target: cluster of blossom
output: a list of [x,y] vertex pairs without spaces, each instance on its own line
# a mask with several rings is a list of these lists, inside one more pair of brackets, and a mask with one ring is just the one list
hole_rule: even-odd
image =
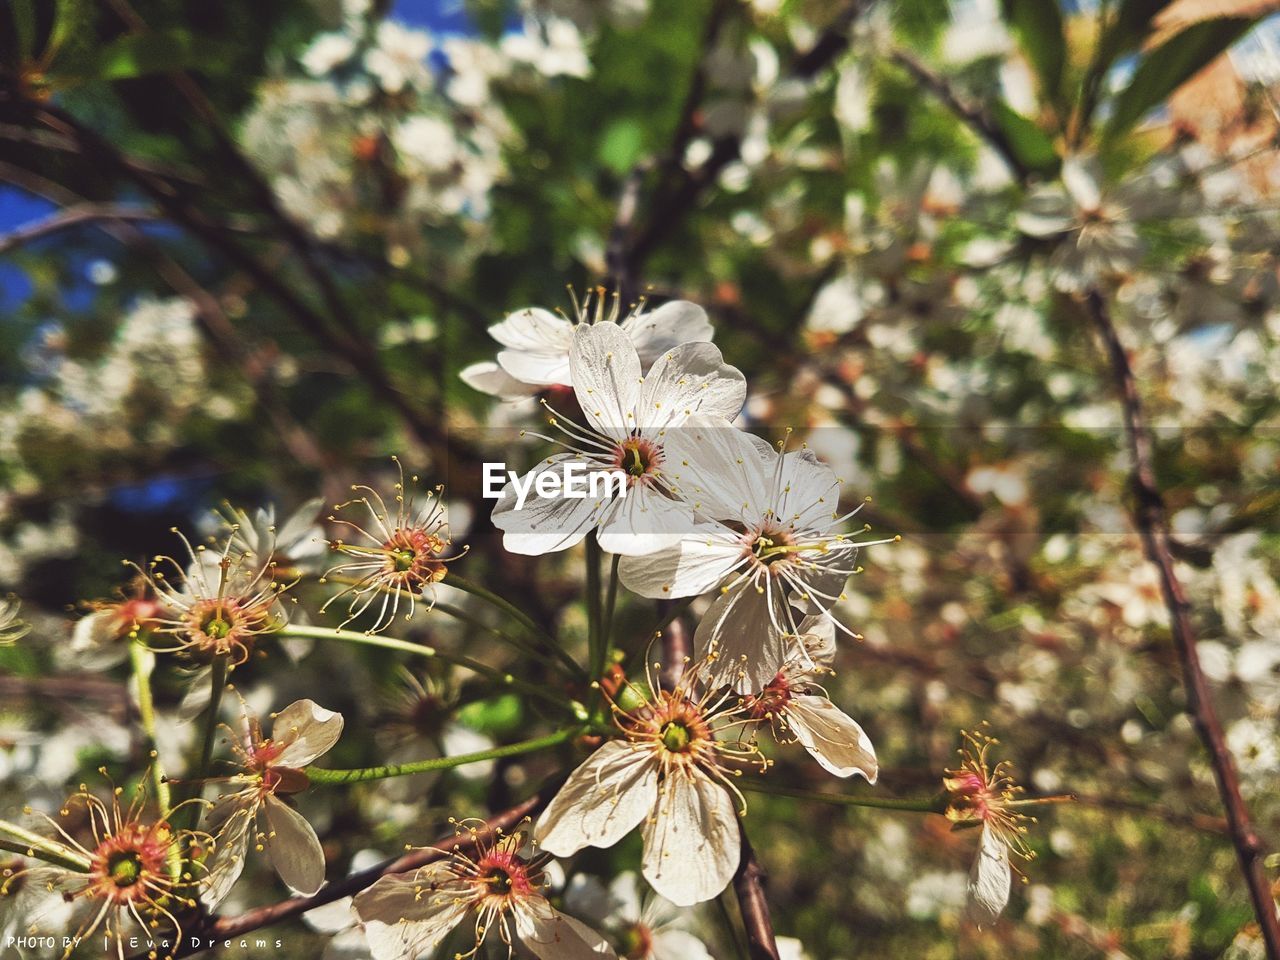
[[[852,633],[834,614],[861,542],[842,531],[859,507],[841,513],[839,480],[810,452],[761,442],[732,425],[746,398],[744,377],[722,360],[701,307],[676,301],[649,312],[643,302],[622,317],[617,303],[588,297],[572,320],[530,308],[497,325],[500,370],[530,387],[568,386],[588,427],[551,417],[571,440],[558,462],[578,461],[591,471],[621,469],[628,482],[616,495],[580,506],[539,496],[526,526],[506,493],[493,512],[509,549],[528,554],[565,549],[589,536],[619,555],[620,582],[641,595],[663,599],[714,594],[695,636],[697,654],[669,686],[647,669],[643,680],[614,672],[597,684],[613,714],[614,733],[571,774],[536,820],[507,833],[478,821],[460,821],[454,844],[416,851],[419,866],[386,875],[349,901],[350,925],[377,960],[406,960],[429,954],[465,925],[475,954],[491,937],[548,958],[706,954],[673,911],[714,899],[739,867],[746,805],[739,778],[771,769],[758,736],[767,729],[779,743],[799,742],[829,774],[877,781],[878,761],[866,732],[831,701],[822,683],[833,674],[837,632]],[[63,806],[51,836],[28,833],[32,861],[5,865],[3,891],[19,901],[33,931],[56,922],[82,940],[98,934],[123,945],[136,927],[164,931],[178,945],[198,903],[210,911],[226,900],[254,852],[263,853],[282,881],[300,896],[314,895],[326,882],[326,857],[316,831],[295,802],[321,772],[311,766],[339,743],[344,717],[303,697],[273,715],[269,733],[243,700],[228,774],[199,780],[193,793],[181,779],[157,779],[154,815],[143,791],[126,811],[83,788]],[[363,485],[328,518],[340,534],[324,541],[314,501],[277,527],[273,511],[228,511],[219,536],[139,568],[129,593],[97,608],[77,624],[72,645],[82,653],[133,657],[134,668],[149,671],[154,653],[171,654],[200,669],[192,688],[212,682],[211,723],[228,673],[262,654],[265,640],[286,634],[300,578],[340,587],[323,606],[342,602],[371,639],[434,598],[456,558],[438,487],[418,501],[417,478],[402,475],[389,498]],[[948,818],[983,829],[970,883],[975,918],[994,921],[1009,898],[1011,853],[1030,859],[1019,793],[1004,764],[988,765],[991,739],[972,735],[944,782]],[[630,900],[603,914],[570,890],[563,903],[602,923],[603,935],[551,904],[552,856],[571,857],[585,847],[611,847],[638,827],[643,837],[642,875],[656,893],[644,909]],[[12,643],[25,633],[15,605],[0,607],[0,639]],[[72,808],[84,804],[91,841],[76,840]],[[416,681],[407,692],[412,713],[431,695]],[[338,562],[320,574],[325,543]],[[219,785],[216,800],[204,799],[204,783]]]
[[404,267],[423,252],[423,235],[432,236],[435,253],[444,248],[463,258],[483,237],[491,189],[504,175],[503,150],[516,144],[516,135],[492,88],[496,82],[529,83],[540,77],[585,77],[590,70],[580,31],[569,18],[529,13],[522,33],[507,35],[495,44],[472,36],[438,36],[357,10],[348,12],[340,29],[317,36],[299,59],[306,76],[284,76],[266,83],[243,125],[243,145],[268,176],[284,207],[322,239],[372,243],[393,264]]

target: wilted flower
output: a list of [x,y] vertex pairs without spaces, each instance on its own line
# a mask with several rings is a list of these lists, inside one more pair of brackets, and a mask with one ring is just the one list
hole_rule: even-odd
[[19,617],[20,604],[15,597],[7,599],[0,599],[0,646],[9,645],[15,643],[30,631],[30,626]]
[[[697,411],[729,418],[738,414],[745,398],[745,380],[738,370],[724,362],[719,350],[710,342],[685,343],[664,353],[642,377],[640,357],[631,338],[617,324],[603,323],[576,327],[570,352],[571,377],[577,401],[589,425],[584,427],[554,415],[550,422],[564,433],[569,452],[553,455],[504,491],[492,514],[495,525],[504,530],[504,546],[512,552],[535,555],[571,548],[595,528],[601,548],[613,553],[636,556],[660,549],[692,527],[691,506],[673,496],[666,444]],[[558,483],[572,466],[581,464],[590,495],[579,497],[537,495],[522,505],[514,488],[537,491],[543,474],[552,474]],[[625,490],[619,491],[614,483],[595,484],[596,476],[625,476]]]
[[[121,788],[115,788],[109,804],[82,787],[64,803],[60,816],[69,817],[73,803],[85,804],[92,843],[82,844],[52,818],[47,818],[57,834],[41,844],[62,862],[57,865],[42,863],[16,871],[11,868],[0,871],[0,895],[11,895],[27,875],[38,876],[48,891],[59,892],[68,903],[87,902],[87,914],[74,931],[60,930],[79,944],[99,933],[106,940],[114,941],[114,952],[123,959],[130,937],[144,935],[168,951],[168,957],[182,939],[182,925],[178,914],[197,906],[192,896],[199,883],[181,869],[182,850],[189,840],[202,840],[204,835],[173,829],[165,817],[151,821],[141,819],[146,796],[140,793],[126,811],[120,805]],[[155,931],[164,925],[169,932],[159,936]]]
[[545,856],[529,857],[524,851],[526,837],[522,831],[507,835],[495,830],[493,840],[483,821],[461,821],[457,829],[468,836],[475,851],[474,859],[456,848],[442,853],[444,858],[409,872],[385,876],[354,898],[355,909],[362,921],[374,960],[413,960],[431,953],[455,927],[473,916],[475,945],[457,958],[476,957],[493,928],[512,957],[517,940],[542,960],[599,960],[616,956],[599,934],[552,907],[543,893]]
[[860,774],[870,783],[876,783],[878,766],[873,746],[863,729],[831,702],[819,682],[823,675],[834,675],[831,667],[836,649],[834,628],[826,618],[813,616],[800,623],[800,635],[791,639],[791,652],[776,676],[757,693],[745,698],[746,709],[754,718],[770,721],[777,737],[798,741],[823,768],[838,777]]
[[[148,645],[159,652],[181,652],[205,661],[225,656],[233,668],[247,661],[259,636],[280,631],[288,619],[280,598],[289,585],[275,582],[275,564],[271,561],[259,562],[245,554],[235,554],[235,529],[219,549],[209,550],[203,545],[194,546],[177,529],[191,561],[184,567],[174,557],[156,557],[143,575],[162,607],[154,616]],[[166,568],[178,574],[176,587],[166,572]]]
[[754,723],[733,693],[696,692],[702,685],[703,664],[687,668],[674,690],[664,690],[651,680],[652,699],[629,712],[614,706],[615,720],[624,735],[603,745],[575,770],[537,822],[536,835],[541,846],[558,856],[568,856],[587,846],[610,847],[637,826],[643,824],[643,874],[656,891],[677,905],[687,906],[713,898],[723,890],[736,870],[740,855],[740,835],[732,781],[739,763],[750,760],[765,768],[757,748],[738,737],[726,738]]
[[714,332],[704,309],[688,301],[671,301],[649,312],[643,299],[622,316],[619,295],[608,298],[601,288],[579,302],[574,294],[574,318],[533,306],[516,311],[488,329],[489,333],[502,347],[495,362],[476,363],[461,371],[460,377],[475,389],[507,399],[529,396],[549,386],[573,386],[569,355],[577,326],[599,323],[616,323],[631,339],[644,370],[648,370],[662,353],[683,343],[712,341]]
[[[344,626],[359,617],[380,599],[375,621],[366,631],[373,634],[387,627],[396,617],[403,601],[409,605],[405,618],[410,620],[420,599],[428,599],[428,610],[434,603],[434,585],[446,577],[448,563],[462,556],[443,556],[451,545],[447,517],[442,499],[443,485],[429,492],[421,506],[415,506],[414,493],[405,490],[403,466],[394,458],[401,477],[394,487],[395,517],[379,493],[366,485],[353,486],[353,490],[365,494],[334,507],[336,511],[362,504],[372,521],[368,530],[358,522],[331,515],[330,520],[353,529],[365,542],[352,543],[339,539],[328,541],[333,550],[352,558],[328,570],[323,578],[351,584],[324,604],[322,611],[337,599],[349,595],[350,603]],[[411,482],[417,484],[418,476],[411,476]]]
[[129,643],[154,630],[163,609],[146,579],[139,576],[120,596],[118,600],[92,603],[93,612],[77,621],[73,630],[69,649],[82,667],[90,666],[104,669],[127,658]]
[[812,608],[841,630],[851,633],[829,610],[842,597],[846,580],[857,571],[856,556],[860,547],[897,540],[857,541],[841,530],[862,507],[840,514],[841,481],[808,450],[786,453],[720,419],[694,416],[666,439],[666,480],[703,518],[675,544],[646,557],[624,557],[619,570],[622,583],[643,596],[662,598],[694,596],[720,586],[720,594],[701,621],[695,637],[700,657],[715,649],[710,679],[734,685],[740,692],[756,692],[772,680],[782,667],[783,637],[800,633],[795,605]]
[[[208,884],[201,897],[210,906],[222,900],[241,873],[250,840],[259,851],[265,849],[279,876],[290,888],[303,895],[314,894],[325,882],[325,857],[313,827],[285,799],[310,786],[304,768],[333,747],[343,731],[343,717],[304,698],[273,715],[272,737],[264,739],[259,720],[246,712],[244,737],[233,745],[240,770],[229,781],[241,789],[219,797],[208,814],[208,826],[216,837],[216,846],[210,858]],[[259,829],[258,814],[265,816],[267,830]]]
[[1023,806],[1048,800],[1020,800],[1023,789],[1011,776],[1009,761],[1002,761],[990,766],[987,753],[998,741],[984,734],[962,731],[961,766],[947,772],[942,784],[950,799],[945,815],[957,825],[981,826],[981,836],[978,854],[969,877],[970,913],[980,923],[994,923],[1007,904],[1011,887],[1010,852],[1026,861],[1034,859],[1035,853],[1026,842],[1027,824],[1036,822],[1034,818],[1020,811]]

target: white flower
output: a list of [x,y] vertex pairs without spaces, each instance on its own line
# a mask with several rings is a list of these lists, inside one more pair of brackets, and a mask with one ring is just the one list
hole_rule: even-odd
[[565,894],[566,905],[609,933],[616,947],[627,960],[714,960],[705,945],[685,927],[690,914],[655,893],[642,898],[638,875],[630,871],[617,876],[607,889],[594,877],[578,873],[571,880]]
[[[415,503],[415,491],[406,490],[402,465],[393,457],[400,475],[393,489],[394,516],[382,496],[369,486],[355,485],[352,490],[363,495],[335,506],[335,514],[328,519],[353,530],[362,543],[336,539],[328,542],[333,550],[350,558],[326,571],[323,579],[347,584],[347,588],[325,602],[321,612],[341,597],[350,597],[348,614],[342,626],[356,619],[377,602],[377,616],[366,632],[375,633],[387,627],[397,616],[402,603],[407,603],[406,621],[412,618],[419,600],[427,600],[429,610],[434,604],[434,586],[447,576],[447,564],[465,554],[467,550],[450,557],[443,556],[452,543],[440,485],[428,492],[420,505]],[[368,515],[368,528],[355,521],[335,515],[345,508],[361,505]],[[410,476],[411,484],[417,485],[419,477]]]
[[778,950],[779,960],[809,960],[809,956],[805,950],[802,943],[799,939],[790,937],[776,937],[776,943]]
[[462,160],[459,144],[450,125],[439,117],[419,114],[409,117],[392,131],[392,141],[400,158],[411,160],[427,172],[447,171],[452,166]]
[[321,76],[349,60],[355,52],[356,46],[355,40],[351,35],[340,32],[327,32],[316,37],[301,58],[302,65],[312,76]]
[[455,849],[439,860],[413,871],[385,876],[354,898],[355,909],[363,924],[373,960],[416,960],[430,954],[456,926],[473,917],[476,945],[463,956],[474,957],[494,929],[511,955],[517,940],[541,960],[600,960],[617,956],[601,936],[580,922],[554,909],[541,891],[546,882],[537,862],[523,856],[524,836],[520,832],[489,843],[481,832],[485,825],[472,826],[464,821],[459,827],[469,832],[477,850],[474,860]]
[[1000,761],[991,767],[987,757],[989,749],[998,742],[985,734],[962,732],[961,766],[947,771],[943,784],[951,799],[945,815],[958,825],[981,826],[979,849],[968,879],[969,914],[979,925],[994,923],[1007,905],[1011,888],[1011,852],[1026,861],[1034,860],[1035,854],[1026,841],[1027,824],[1036,822],[1021,809],[1029,803],[1050,802],[1053,798],[1042,801],[1021,799],[1022,789],[1011,776],[1008,761]]
[[1018,229],[1033,237],[1059,239],[1050,262],[1056,288],[1067,293],[1081,293],[1115,274],[1123,274],[1136,265],[1144,250],[1133,219],[1136,212],[1150,213],[1146,178],[1140,178],[1108,192],[1103,191],[1096,161],[1093,157],[1070,156],[1063,161],[1059,183],[1038,187],[1031,192],[1016,219]]
[[232,551],[241,552],[246,560],[256,566],[264,566],[273,562],[284,568],[312,571],[318,568],[318,561],[325,553],[327,548],[323,535],[323,529],[317,521],[324,502],[320,497],[305,502],[280,525],[276,525],[276,509],[274,504],[259,508],[251,515],[243,509],[227,506],[226,513],[216,515],[230,531]]
[[746,698],[745,705],[752,716],[772,723],[775,731],[799,742],[824,769],[838,777],[860,774],[870,783],[876,783],[878,766],[873,746],[862,728],[832,703],[819,683],[819,677],[835,673],[831,668],[836,648],[834,627],[825,617],[813,616],[800,623],[800,636],[791,639],[790,654],[775,678],[756,694]]
[[[630,335],[616,323],[577,326],[568,358],[574,392],[588,427],[553,417],[551,423],[565,433],[569,452],[551,456],[527,475],[507,487],[493,511],[494,524],[505,531],[504,547],[512,552],[536,556],[574,546],[595,528],[602,549],[622,555],[638,555],[658,550],[693,527],[690,505],[673,496],[666,443],[692,415],[702,412],[721,417],[737,415],[745,398],[745,379],[737,369],[723,362],[719,349],[707,342],[686,343],[665,352],[642,377],[641,359]],[[515,489],[537,490],[543,472],[562,478],[572,465],[581,465],[585,476],[624,474],[626,486],[620,495],[615,484],[595,484],[594,495],[580,497],[537,495],[521,505]]]
[[692,417],[667,439],[668,482],[704,519],[676,544],[645,557],[625,557],[619,569],[621,580],[630,589],[647,597],[666,598],[698,595],[719,586],[721,592],[700,623],[695,637],[700,657],[716,651],[711,679],[732,684],[742,692],[758,691],[778,674],[785,651],[782,637],[800,633],[793,605],[806,604],[846,632],[852,632],[835,620],[829,608],[843,597],[845,581],[856,569],[857,548],[896,539],[859,542],[842,532],[843,524],[863,506],[841,515],[839,507],[841,482],[809,449],[785,454],[759,438],[734,429],[728,422],[707,416]]
[[501,41],[501,51],[513,60],[528,64],[544,76],[551,77],[561,75],[582,78],[589,76],[591,71],[590,62],[583,46],[581,34],[573,21],[558,17],[547,17],[540,21],[527,17],[521,34],[507,34]]
[[497,363],[474,364],[461,372],[462,379],[477,390],[507,399],[532,395],[538,388],[557,385],[572,386],[569,356],[577,324],[616,323],[630,336],[644,369],[648,369],[661,354],[684,343],[710,341],[714,332],[704,310],[698,305],[685,301],[673,301],[647,312],[643,301],[621,317],[620,301],[615,294],[607,310],[605,295],[588,295],[581,304],[575,299],[574,320],[542,308],[530,307],[515,311],[501,322],[489,328],[489,334],[505,348],[497,354]]
[[376,77],[384,92],[395,94],[401,92],[406,86],[417,87],[425,84],[429,77],[425,60],[432,49],[432,38],[425,32],[409,29],[393,21],[385,20],[379,23],[376,35],[376,45],[366,52],[364,58],[365,68]]
[[[331,749],[340,737],[344,723],[342,715],[323,708],[307,698],[294,702],[273,717],[272,736],[264,739],[258,719],[246,713],[243,741],[233,746],[241,769],[230,781],[242,789],[219,797],[208,814],[208,829],[216,835],[216,845],[209,861],[209,874],[201,899],[211,907],[222,900],[240,875],[250,841],[266,851],[280,878],[298,894],[311,895],[318,891],[325,881],[325,856],[313,828],[284,798],[309,786],[304,768]],[[265,818],[267,830],[259,830],[259,814]]]
[[[260,563],[247,553],[234,554],[234,536],[228,536],[222,546],[210,551],[203,545],[193,547],[179,532],[191,561],[185,568],[171,557],[157,557],[143,575],[161,606],[150,622],[149,645],[158,652],[182,652],[206,661],[216,657],[226,657],[233,668],[247,661],[259,637],[279,631],[288,619],[279,597],[286,588],[274,581],[275,564],[269,560]],[[165,570],[175,571],[179,576],[178,586],[171,581]],[[268,556],[275,550],[265,549]]]
[[651,681],[652,700],[629,712],[614,711],[625,738],[609,740],[576,769],[538,821],[535,834],[541,846],[557,856],[569,856],[587,846],[610,847],[641,824],[644,842],[642,874],[658,893],[681,907],[713,899],[729,884],[740,859],[740,833],[733,798],[732,775],[725,764],[758,757],[756,747],[726,738],[726,732],[745,722],[741,705],[729,697],[706,693],[695,700],[692,692],[701,682],[701,664],[687,669],[674,690],[663,690]]

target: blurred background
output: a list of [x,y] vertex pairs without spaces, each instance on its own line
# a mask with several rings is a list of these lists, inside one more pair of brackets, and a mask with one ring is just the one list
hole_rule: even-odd
[[[834,466],[876,529],[904,542],[868,550],[839,614],[866,638],[842,646],[830,692],[877,744],[884,796],[929,796],[954,758],[960,731],[986,720],[1030,794],[1076,793],[1077,802],[1044,810],[1005,919],[982,930],[962,916],[975,839],[938,817],[834,807],[753,794],[748,827],[767,871],[775,925],[817,960],[868,958],[1243,958],[1263,956],[1206,757],[1187,715],[1165,607],[1130,524],[1124,440],[1114,383],[1081,296],[1104,297],[1128,350],[1154,432],[1157,475],[1171,508],[1177,569],[1190,594],[1201,655],[1266,849],[1280,841],[1279,314],[1276,81],[1280,81],[1280,4],[1261,0],[883,0],[402,0],[221,0],[8,0],[0,9],[0,591],[18,594],[34,633],[0,655],[0,814],[55,805],[103,763],[123,781],[146,765],[121,658],[71,645],[72,622],[129,581],[121,562],[177,550],[171,528],[214,533],[221,503],[317,520],[356,482],[392,483],[394,452],[429,486],[447,482],[454,539],[471,547],[459,570],[509,597],[578,652],[586,635],[579,552],[533,559],[504,554],[480,496],[480,461],[537,457],[540,446],[511,439],[536,418],[532,401],[500,402],[461,382],[459,370],[495,355],[487,327],[524,305],[571,308],[565,285],[704,304],[723,352],[751,386],[744,422],[774,440],[789,426]],[[235,681],[263,713],[306,695],[348,718],[333,765],[356,766],[523,739],[543,721],[537,708],[474,677],[346,650],[297,648],[251,662]],[[572,751],[302,797],[335,872],[439,835],[442,818],[500,810],[572,758]],[[341,919],[281,925],[285,956],[363,956]],[[163,752],[179,756],[197,734],[180,717],[187,676],[174,669],[157,675]],[[452,620],[417,617],[407,634],[504,662]],[[721,908],[712,902],[689,916],[718,957],[739,956]],[[581,857],[575,868],[608,879],[638,861],[636,842]],[[787,784],[832,789],[820,768],[796,749],[775,752]],[[623,595],[620,636],[639,642],[657,616],[651,602]],[[285,892],[267,870],[252,873],[228,909],[279,899]]]

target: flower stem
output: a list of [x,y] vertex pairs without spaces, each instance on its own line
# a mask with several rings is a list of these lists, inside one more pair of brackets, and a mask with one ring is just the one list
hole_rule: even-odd
[[451,569],[443,582],[486,602],[504,612],[519,623],[532,634],[539,638],[555,649],[560,649],[554,638],[544,630],[527,614],[509,601],[483,587],[457,575]]
[[0,849],[35,858],[79,872],[88,872],[91,866],[90,859],[85,855],[65,845],[41,836],[5,820],[0,820]]
[[598,679],[600,672],[596,664],[603,664],[603,655],[604,641],[601,635],[602,620],[600,567],[601,549],[594,535],[588,535],[586,542],[586,590],[588,606],[588,660],[593,680]]
[[592,678],[598,678],[603,673],[604,667],[612,642],[613,624],[619,581],[618,571],[621,555],[614,554],[611,561],[610,576],[604,610],[601,634],[601,643],[597,652],[599,659],[591,664]]
[[947,805],[947,796],[944,792],[928,798],[876,798],[781,787],[758,780],[741,779],[734,782],[736,786],[744,790],[837,805],[940,814],[944,813]]
[[424,760],[402,764],[365,768],[339,770],[318,768],[307,768],[305,772],[312,783],[349,783],[371,781],[453,768],[473,763],[530,753],[560,744],[582,732],[582,727],[573,727],[539,738],[519,742],[472,753]]
[[324,640],[336,640],[352,644],[402,652],[452,663],[492,679],[504,686],[513,688],[569,711],[579,719],[587,719],[587,709],[580,703],[555,692],[519,679],[508,673],[466,656],[440,651],[434,647],[385,636],[307,625],[288,625],[280,630],[277,635]]
[[159,810],[166,814],[171,808],[171,796],[157,749],[155,712],[151,683],[151,678],[154,667],[154,656],[141,640],[135,639],[130,642],[130,663],[137,685],[138,707],[145,745],[151,760],[150,771],[156,802]]
[[208,776],[218,724],[218,718],[222,699],[225,688],[228,669],[228,655],[220,655],[215,657],[212,665],[210,702],[207,708],[205,726],[200,757],[193,779],[198,780]]

